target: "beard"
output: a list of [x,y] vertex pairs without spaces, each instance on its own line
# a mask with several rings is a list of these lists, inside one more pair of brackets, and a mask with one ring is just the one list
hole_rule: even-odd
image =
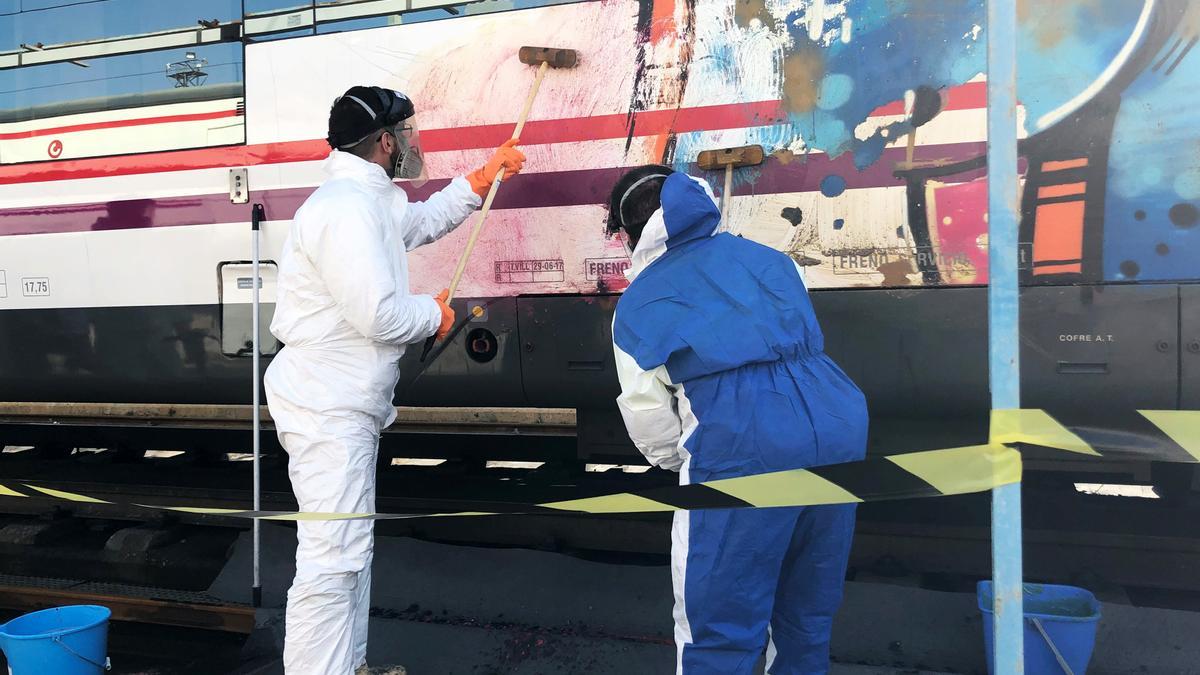
[[390,179],[395,180],[397,174],[402,153],[400,149],[397,146],[389,156],[388,166],[384,169]]

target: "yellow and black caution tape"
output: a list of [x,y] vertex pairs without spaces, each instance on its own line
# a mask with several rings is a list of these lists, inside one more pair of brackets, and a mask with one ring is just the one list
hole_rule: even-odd
[[[1021,480],[1021,459],[1018,451],[999,445],[983,445],[903,454],[833,465],[767,473],[691,484],[532,505],[514,504],[510,511],[421,514],[282,512],[137,504],[130,505],[185,513],[293,521],[303,520],[394,519],[519,514],[581,513],[594,514],[640,513],[727,508],[749,508],[818,505],[951,495],[985,491]],[[0,497],[47,497],[79,503],[116,504],[93,497],[32,484],[0,484]]]
[[[121,504],[186,513],[279,520],[394,519],[519,514],[577,513],[600,514],[665,512],[683,510],[803,506],[945,496],[986,491],[1021,480],[1021,454],[1009,445],[1030,445],[1107,459],[1112,458],[1200,463],[1200,411],[1142,410],[1100,427],[1093,424],[1075,424],[1040,409],[993,410],[989,444],[901,454],[847,463],[783,471],[676,486],[537,504],[515,504],[505,511],[420,514],[284,512],[126,503]],[[46,497],[79,503],[118,504],[90,496],[32,484],[0,483],[0,497]]]
[[1092,421],[1075,423],[1065,414],[1052,415],[1046,411],[1037,409],[992,410],[990,442],[1003,445],[1020,444],[1032,445],[1105,459],[1129,459],[1184,463],[1200,463],[1200,411],[1184,410],[1137,410],[1125,415],[1112,416],[1101,426]]

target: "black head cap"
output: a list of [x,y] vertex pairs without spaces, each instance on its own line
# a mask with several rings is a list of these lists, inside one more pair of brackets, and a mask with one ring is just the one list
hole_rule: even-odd
[[410,99],[402,93],[378,87],[355,86],[346,91],[342,96],[335,100],[330,110],[327,141],[332,148],[349,148],[379,130],[393,126],[414,115],[414,107]]

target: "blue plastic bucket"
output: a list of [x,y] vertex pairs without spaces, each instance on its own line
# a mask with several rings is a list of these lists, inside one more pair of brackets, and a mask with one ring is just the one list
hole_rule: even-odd
[[92,605],[77,605],[45,609],[20,616],[0,626],[0,646],[8,661],[11,675],[98,675],[108,669],[107,648],[108,621],[112,613],[107,607]]
[[[1100,605],[1092,593],[1077,587],[1043,584],[1025,584],[1023,593],[1024,611],[1024,651],[1025,673],[1029,675],[1083,675],[1086,671],[1094,647],[1098,622],[1100,617]],[[984,637],[988,671],[992,674],[994,649],[993,638],[993,587],[991,581],[980,581],[977,587],[977,602],[983,616]]]

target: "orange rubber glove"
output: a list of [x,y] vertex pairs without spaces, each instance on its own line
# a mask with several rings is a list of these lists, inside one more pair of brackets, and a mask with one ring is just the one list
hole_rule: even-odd
[[466,176],[474,192],[482,198],[486,197],[496,176],[503,167],[506,178],[518,174],[523,167],[526,158],[524,154],[515,147],[520,141],[515,138],[508,141],[498,148],[490,160],[482,167]]
[[441,322],[435,335],[438,340],[444,339],[449,333],[454,325],[455,317],[455,313],[451,307],[446,303],[449,295],[449,290],[445,289],[438,295],[435,298],[442,315]]

